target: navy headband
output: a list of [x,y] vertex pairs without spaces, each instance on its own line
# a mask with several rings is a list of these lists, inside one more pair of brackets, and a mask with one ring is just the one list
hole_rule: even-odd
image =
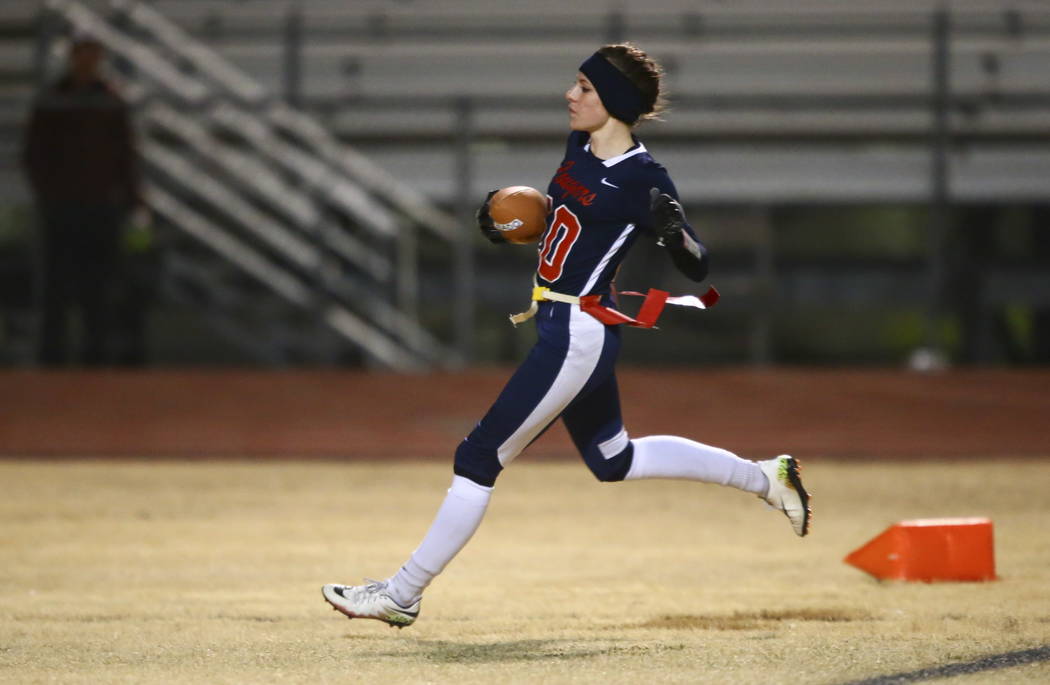
[[645,106],[642,92],[618,69],[607,60],[597,51],[580,65],[579,70],[588,78],[595,88],[604,107],[615,118],[628,124],[633,124],[649,109]]

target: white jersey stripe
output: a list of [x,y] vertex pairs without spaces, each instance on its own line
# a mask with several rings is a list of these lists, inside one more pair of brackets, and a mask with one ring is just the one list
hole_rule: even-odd
[[[611,167],[627,158],[647,151],[646,147],[640,142],[639,142],[626,152],[618,156],[606,160],[602,160],[602,164],[606,167]],[[583,150],[590,152],[590,144],[589,142],[584,145]]]
[[591,274],[583,289],[580,291],[579,295],[588,295],[598,280],[612,258],[622,246],[630,234],[635,229],[635,224],[632,223],[627,225],[600,261],[595,269]]
[[637,145],[623,154],[603,161],[602,163],[605,167],[609,168],[630,157],[648,151],[640,141]]
[[629,435],[624,427],[618,433],[611,438],[598,444],[599,451],[606,460],[616,457],[624,451],[630,442]]
[[505,467],[519,455],[542,430],[558,417],[583,388],[597,367],[603,350],[605,335],[604,325],[589,315],[582,312],[577,306],[569,305],[570,312],[569,329],[569,344],[564,361],[553,383],[529,415],[511,435],[498,447],[497,454],[500,464]]

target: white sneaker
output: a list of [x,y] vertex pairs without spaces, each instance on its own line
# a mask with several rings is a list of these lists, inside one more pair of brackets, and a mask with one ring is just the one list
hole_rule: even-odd
[[761,469],[768,479],[770,486],[766,495],[762,498],[773,507],[785,513],[798,536],[805,536],[808,532],[812,512],[809,506],[809,495],[802,483],[800,476],[800,466],[797,460],[788,455],[781,455],[773,459],[757,462]]
[[391,626],[401,628],[411,625],[418,617],[421,600],[417,600],[407,608],[400,605],[386,592],[387,585],[386,581],[374,581],[369,579],[369,584],[361,586],[351,586],[336,584],[325,584],[322,589],[323,597],[332,607],[350,618],[362,618],[375,619],[385,622]]

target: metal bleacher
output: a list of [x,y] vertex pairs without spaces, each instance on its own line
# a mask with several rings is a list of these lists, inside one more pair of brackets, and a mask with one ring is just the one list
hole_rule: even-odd
[[19,362],[33,358],[32,338],[35,320],[32,314],[32,293],[29,285],[32,279],[31,248],[20,238],[18,225],[24,223],[26,191],[19,168],[18,161],[22,127],[28,105],[34,93],[34,44],[36,9],[31,3],[0,2],[0,363]]
[[25,109],[34,91],[34,45],[35,21],[37,10],[31,3],[0,3],[0,161],[0,200],[9,200],[21,193],[21,178],[15,163],[20,137],[21,125],[26,113]]
[[[1034,0],[741,0],[732,3],[698,0],[503,3],[466,0],[338,2],[334,0],[211,2],[159,0],[153,6],[271,88],[315,114],[335,134],[437,202],[464,214],[488,188],[520,183],[543,187],[561,154],[566,128],[563,94],[579,62],[602,43],[632,39],[662,61],[673,106],[663,122],[646,124],[639,132],[673,176],[689,211],[736,209],[705,228],[704,238],[724,261],[742,268],[720,270],[719,283],[746,318],[742,337],[727,336],[725,359],[739,359],[741,347],[757,363],[775,358],[770,341],[771,311],[822,300],[853,306],[879,306],[888,297],[934,311],[942,268],[945,203],[1042,203],[1050,197],[1050,5]],[[838,270],[775,268],[770,206],[894,204],[931,206],[929,262]],[[515,305],[500,279],[480,269],[478,296],[487,309],[502,310]],[[683,361],[690,355],[669,347],[656,354]],[[945,78],[939,81],[938,54],[944,58]],[[705,346],[705,359],[719,359],[719,353]]]
[[[606,39],[631,38],[665,62],[674,108],[664,122],[642,129],[691,202],[749,202],[922,200],[929,192],[927,144],[931,128],[932,14],[942,4],[951,11],[951,125],[958,136],[975,143],[951,159],[957,200],[1044,197],[1050,190],[1050,78],[1050,8],[1045,3],[978,0],[861,3],[806,0],[791,3],[766,0],[729,3],[663,0],[643,4],[542,2],[518,5],[450,0],[438,2],[271,2],[214,3],[161,0],[153,5],[277,92],[289,87],[285,69],[290,56],[299,62],[296,95],[341,135],[442,203],[456,201],[455,152],[448,143],[462,126],[462,102],[469,101],[471,136],[494,144],[476,149],[473,196],[491,181],[542,183],[559,152],[565,125],[561,93],[580,60]],[[300,47],[289,53],[289,24],[303,37]]]
[[[324,287],[345,305],[356,287],[396,290],[404,296],[377,300],[379,311],[348,310],[400,350],[384,360],[385,341],[368,356],[397,369],[469,359],[470,315],[439,315],[457,337],[456,349],[423,354],[435,342],[423,326],[427,308],[417,293],[449,291],[449,273],[419,265],[406,267],[403,258],[431,231],[425,206],[441,216],[438,243],[458,275],[457,296],[502,312],[520,306],[521,291],[507,287],[502,268],[515,258],[485,254],[476,271],[456,236],[470,227],[473,208],[489,188],[517,184],[545,187],[561,154],[567,129],[563,92],[581,61],[601,43],[634,40],[665,64],[672,106],[664,121],[645,124],[639,133],[673,176],[688,210],[740,210],[704,234],[708,243],[742,255],[743,268],[722,273],[718,284],[749,311],[745,334],[729,341],[759,363],[771,359],[769,336],[774,260],[768,207],[804,204],[935,203],[938,192],[953,203],[1047,203],[1050,191],[1050,4],[1036,0],[678,0],[508,3],[477,0],[131,0],[55,3],[83,5],[146,48],[122,55],[130,64],[145,54],[160,53],[175,79],[205,82],[197,57],[213,50],[208,69],[235,76],[192,103],[147,91],[137,103],[144,122],[150,163],[158,178],[180,179],[180,190],[237,215],[250,233],[302,277],[336,261],[341,269]],[[345,232],[323,223],[331,213],[354,216],[341,202],[355,193],[379,207],[364,224],[394,216],[386,237],[377,240],[366,228]],[[347,182],[326,196],[303,170],[282,168],[304,149]],[[277,198],[262,214],[253,210],[260,198],[240,203],[195,174],[190,163],[235,179],[239,192]],[[918,269],[882,288],[886,271],[868,277],[868,292],[906,288],[909,299],[925,298],[930,275]],[[0,45],[16,64],[32,64],[33,48]],[[947,80],[939,83],[935,60],[940,48],[947,60]],[[802,292],[806,286],[781,273],[784,292]],[[247,335],[247,339],[296,337],[288,332]],[[280,363],[282,354],[261,349],[259,358]],[[316,308],[315,293],[302,292],[305,309]],[[827,292],[854,292],[837,281]],[[942,120],[937,107],[939,86],[944,88]],[[132,81],[151,70],[135,64]],[[938,181],[938,159],[946,169]]]
[[166,295],[191,307],[244,350],[264,363],[335,362],[346,359],[348,347],[357,348],[367,363],[403,371],[457,363],[457,353],[419,321],[416,238],[426,234],[452,250],[461,242],[454,219],[367,159],[342,145],[306,114],[290,108],[143,3],[114,3],[107,13],[96,12],[84,2],[49,2],[43,41],[47,45],[69,31],[86,31],[100,40],[123,68],[116,75],[137,111],[143,159],[149,175],[146,197],[156,215],[174,230],[166,250]]

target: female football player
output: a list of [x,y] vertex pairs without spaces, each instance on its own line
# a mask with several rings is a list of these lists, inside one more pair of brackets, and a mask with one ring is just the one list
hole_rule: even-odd
[[[661,69],[646,53],[631,44],[606,45],[584,61],[566,95],[570,128],[565,154],[547,190],[552,202],[535,277],[534,307],[518,319],[535,317],[538,340],[487,413],[456,450],[452,484],[426,536],[404,565],[389,579],[360,586],[324,585],[323,597],[347,617],[378,619],[398,628],[412,624],[418,615],[423,591],[470,539],[483,518],[498,474],[554,421],[561,418],[586,464],[601,482],[670,477],[726,485],[755,494],[787,515],[796,534],[806,536],[810,521],[809,497],[800,480],[798,462],[787,454],[763,462],[744,460],[726,450],[672,435],[630,438],[622,422],[615,370],[621,336],[611,296],[613,275],[636,239],[644,233],[664,247],[675,266],[689,278],[701,282],[709,270],[707,252],[686,220],[670,177],[632,132],[640,122],[653,118],[662,110]],[[504,240],[487,211],[492,192],[477,213],[480,231],[495,244]]]

